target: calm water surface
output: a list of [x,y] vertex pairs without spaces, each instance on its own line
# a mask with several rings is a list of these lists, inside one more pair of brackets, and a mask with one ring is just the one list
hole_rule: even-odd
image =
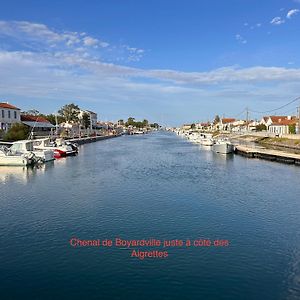
[[[212,299],[300,299],[300,168],[261,160],[251,160],[236,156],[222,156],[194,145],[172,134],[158,133],[142,136],[127,136],[81,146],[79,156],[58,160],[39,169],[0,168],[0,299]],[[205,238],[230,240],[230,246],[221,248],[170,249],[168,259],[140,259],[130,257],[131,250],[126,249],[72,248],[69,244],[70,238],[75,236],[82,239],[110,238],[137,239],[153,237],[159,239],[189,239]]]

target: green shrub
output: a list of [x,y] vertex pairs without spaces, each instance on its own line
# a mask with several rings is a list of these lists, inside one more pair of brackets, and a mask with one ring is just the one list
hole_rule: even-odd
[[293,125],[289,125],[289,133],[292,134],[296,134],[296,127],[294,123]]
[[16,123],[12,125],[12,126],[4,136],[4,141],[15,141],[20,140],[27,139],[29,135],[29,127],[21,123]]

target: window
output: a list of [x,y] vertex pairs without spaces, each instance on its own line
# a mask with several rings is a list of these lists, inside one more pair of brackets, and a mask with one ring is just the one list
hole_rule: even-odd
[[18,112],[14,111],[14,118],[17,119],[17,113]]
[[5,116],[5,112],[6,111],[2,110],[2,118],[6,117]]
[[8,118],[11,118],[11,112],[12,111],[8,110]]

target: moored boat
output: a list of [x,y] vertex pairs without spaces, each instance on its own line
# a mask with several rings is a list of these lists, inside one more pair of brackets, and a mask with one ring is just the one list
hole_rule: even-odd
[[213,151],[217,153],[226,154],[233,153],[234,151],[234,146],[230,141],[224,140],[218,140],[214,142],[213,147]]
[[36,163],[36,159],[35,155],[31,152],[27,153],[24,153],[14,154],[9,148],[5,147],[1,147],[0,150],[0,165],[3,166],[27,166],[32,165]]
[[54,160],[54,151],[49,149],[34,149],[34,140],[21,140],[19,141],[13,142],[11,148],[10,146],[10,151],[14,154],[26,154],[33,153],[40,162],[46,162]]
[[78,148],[74,146],[76,145],[71,146],[71,143],[66,142],[62,139],[57,139],[53,142],[51,142],[49,138],[46,138],[42,139],[37,139],[32,141],[34,142],[33,146],[35,150],[52,150],[54,153],[54,157],[57,158],[69,156],[78,153]]

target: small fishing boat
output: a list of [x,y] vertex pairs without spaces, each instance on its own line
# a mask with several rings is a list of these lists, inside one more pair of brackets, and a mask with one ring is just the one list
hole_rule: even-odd
[[230,141],[226,140],[218,140],[214,142],[213,147],[213,151],[217,153],[226,154],[233,153],[234,151],[234,146]]

